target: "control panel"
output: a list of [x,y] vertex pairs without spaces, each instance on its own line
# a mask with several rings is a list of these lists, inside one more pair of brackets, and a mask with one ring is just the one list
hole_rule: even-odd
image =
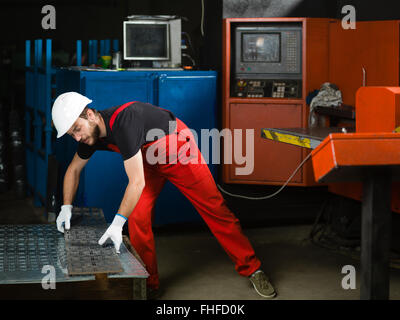
[[287,67],[288,72],[297,72],[300,65],[301,61],[299,61],[298,53],[299,49],[298,40],[296,36],[296,34],[287,32],[287,45],[286,49]]
[[301,98],[301,80],[288,80],[254,79],[235,79],[233,89],[232,95],[235,97],[252,98],[261,98],[265,97],[278,98]]

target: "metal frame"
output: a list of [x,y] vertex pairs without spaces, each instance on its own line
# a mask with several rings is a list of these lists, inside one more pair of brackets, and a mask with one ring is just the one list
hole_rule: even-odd
[[392,215],[390,206],[391,202],[391,178],[390,171],[383,168],[376,168],[367,173],[364,181],[363,188],[362,215],[362,233],[361,237],[362,241],[361,250],[361,275],[360,298],[365,300],[380,299],[389,299],[389,271],[391,236],[391,221]]
[[[109,39],[97,40],[93,39],[88,41],[88,63],[89,65],[97,63],[99,55],[100,56],[111,56],[113,52],[114,53],[118,51],[119,51],[119,40],[117,39]],[[78,43],[77,45],[77,55],[79,54],[82,48],[82,46],[78,46]],[[81,66],[81,62],[79,58],[77,66]],[[98,50],[98,42],[100,42],[100,53]],[[112,51],[111,48],[111,40],[112,42]],[[82,40],[77,40],[77,42],[80,42]]]
[[[36,39],[34,42],[34,52],[32,56],[32,44],[31,40],[26,40],[25,45],[25,77],[26,81],[25,88],[26,93],[25,108],[25,135],[27,174],[28,191],[34,198],[34,205],[38,207],[46,205],[47,197],[48,156],[53,154],[53,130],[52,125],[51,108],[54,101],[53,92],[56,89],[55,76],[57,68],[52,67],[52,39]],[[98,55],[97,46],[97,40],[89,40],[88,54],[88,60],[89,64],[97,62]],[[100,40],[100,55],[111,55],[111,39]],[[82,41],[77,39],[76,46],[77,67],[82,65]],[[117,39],[113,39],[113,52],[118,51],[119,43]],[[42,64],[44,49],[45,59],[45,65]],[[43,47],[45,41],[45,50]]]
[[52,43],[51,39],[46,39],[45,58],[45,66],[42,65],[43,41],[41,38],[34,41],[34,57],[33,66],[31,63],[31,41],[26,39],[26,59],[25,63],[26,71],[26,91],[25,128],[26,136],[25,140],[26,144],[27,179],[29,191],[34,195],[34,204],[38,206],[46,204],[48,155],[52,154],[51,135],[52,135],[51,118],[52,90],[55,86],[52,80],[52,76],[55,75],[55,70],[51,65],[51,57]]
[[[63,283],[67,285],[68,290],[79,290],[83,287],[74,286],[75,283],[91,282],[86,285],[94,289],[100,284],[92,283],[98,280],[102,285],[110,283],[117,284],[119,280],[132,280],[132,299],[146,300],[146,279],[149,275],[142,263],[130,252],[123,242],[120,248],[120,254],[114,256],[122,267],[121,272],[105,275],[99,277],[92,272],[81,275],[70,275],[67,248],[68,244],[64,240],[63,234],[58,232],[54,224],[41,224],[37,225],[0,225],[0,286],[7,285],[4,289],[9,291],[10,285],[17,285],[21,287],[23,297],[28,290],[41,290],[37,297],[43,297],[43,291],[40,286],[43,282],[45,276],[44,269],[47,273],[53,267],[56,285]],[[72,228],[100,228],[105,229],[107,227],[102,210],[97,208],[82,208],[74,207],[73,212],[73,219],[71,223]],[[47,298],[55,298],[54,290],[47,290]],[[80,245],[88,251],[91,245],[85,241]],[[24,286],[34,283],[34,287]],[[97,243],[96,247],[101,248]],[[47,269],[42,268],[47,265]],[[63,297],[62,292],[59,297]],[[126,244],[131,247],[130,243]]]

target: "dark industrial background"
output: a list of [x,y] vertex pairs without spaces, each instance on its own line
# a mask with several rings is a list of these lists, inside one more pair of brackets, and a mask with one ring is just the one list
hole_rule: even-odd
[[[126,16],[133,14],[155,15],[161,14],[182,16],[182,30],[190,35],[192,47],[190,53],[200,70],[215,70],[221,73],[222,57],[222,18],[234,17],[319,17],[342,18],[341,8],[345,5],[355,5],[357,20],[371,20],[400,19],[400,4],[398,0],[384,1],[340,0],[204,0],[204,17],[203,22],[204,36],[201,32],[202,12],[202,0],[118,0],[60,0],[46,1],[24,0],[12,0],[0,2],[0,29],[2,33],[0,39],[0,89],[1,117],[8,126],[10,110],[15,110],[23,122],[23,112],[25,97],[24,64],[25,54],[25,40],[43,39],[48,38],[53,39],[53,66],[67,66],[73,64],[76,40],[118,38],[122,45],[122,22]],[[255,201],[239,199],[227,196],[228,205],[234,210],[244,226],[254,226],[309,222],[313,221],[329,194],[324,187],[310,188],[288,187],[277,196],[269,200]],[[251,196],[262,196],[276,191],[280,186],[222,185],[231,192]],[[56,30],[43,30],[40,24],[44,15],[41,11],[42,7],[49,4],[56,8]],[[360,211],[359,203],[341,198],[340,201],[334,201],[336,208],[341,210],[342,215],[348,215],[347,219],[357,216]],[[7,181],[7,186],[3,193],[12,193],[15,188],[11,172]],[[393,225],[398,225],[398,217],[394,215]],[[222,98],[218,90],[218,99]],[[11,162],[5,165],[13,166]],[[8,157],[7,162],[13,161]]]

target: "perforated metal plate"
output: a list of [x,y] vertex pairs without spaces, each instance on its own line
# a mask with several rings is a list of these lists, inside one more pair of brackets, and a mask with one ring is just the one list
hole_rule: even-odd
[[[57,282],[63,282],[86,281],[95,279],[93,274],[98,272],[93,270],[89,273],[83,272],[70,277],[67,267],[66,243],[64,238],[65,234],[60,233],[54,224],[41,224],[39,225],[0,225],[0,284],[29,283],[41,283],[44,276],[42,272],[42,268],[47,265],[53,266],[55,269]],[[133,278],[144,279],[148,277],[148,273],[136,258],[126,248],[122,243],[120,250],[121,253],[115,256],[122,266],[123,271],[119,273],[114,273],[108,274],[108,278]],[[75,227],[92,226],[98,225],[105,229],[107,226],[101,209],[81,208],[74,209],[71,225],[72,231]],[[86,258],[90,257],[91,252],[90,249],[92,244],[85,243],[80,249],[84,249]],[[110,243],[103,249],[113,251],[114,249],[112,243]],[[98,237],[99,232],[94,235],[89,236]],[[101,248],[96,242],[96,248]],[[108,256],[103,259],[109,261]],[[92,243],[99,239],[93,239]],[[120,267],[114,269],[120,271]],[[97,258],[101,260],[98,255],[93,261]],[[77,252],[78,256],[83,254]]]
[[57,229],[50,225],[0,225],[0,272],[20,272],[41,270],[44,265],[56,265],[59,261],[59,257],[57,247],[58,239],[60,239]]
[[106,223],[102,210],[98,208],[94,208],[84,207],[85,208],[74,207],[72,211],[71,224],[71,226],[100,226],[105,227]]
[[67,254],[67,267],[69,275],[93,274],[100,273],[115,273],[124,271],[119,261],[113,244],[109,244],[104,246],[99,246],[98,241],[105,231],[107,227],[105,224],[103,227],[99,226],[94,227],[88,226],[75,226],[65,233],[66,248]]
[[119,260],[113,244],[109,243],[103,246],[98,245],[98,241],[104,233],[108,227],[101,210],[92,208],[76,208],[73,212],[73,217],[70,230],[65,231],[65,239],[67,262],[68,275],[78,275],[102,273],[118,273],[124,271]]

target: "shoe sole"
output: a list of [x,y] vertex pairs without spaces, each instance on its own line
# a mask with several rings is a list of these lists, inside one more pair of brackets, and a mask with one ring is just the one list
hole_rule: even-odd
[[277,295],[275,291],[273,294],[269,295],[268,296],[261,293],[257,290],[257,288],[253,282],[251,282],[256,292],[261,296],[265,298],[271,299],[275,297]]

